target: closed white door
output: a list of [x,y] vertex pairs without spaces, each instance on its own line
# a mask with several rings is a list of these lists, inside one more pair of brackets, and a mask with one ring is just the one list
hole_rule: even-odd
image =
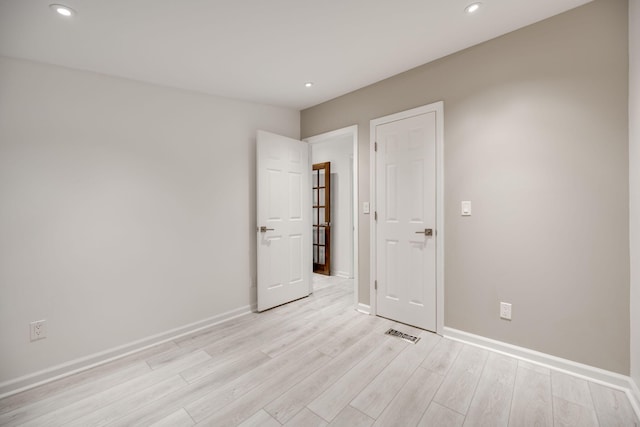
[[257,298],[258,310],[262,311],[309,295],[310,290],[312,266],[311,261],[311,189],[310,180],[311,170],[307,143],[282,136],[258,130],[257,139]]
[[378,315],[428,330],[436,331],[436,131],[436,111],[380,124],[375,127],[377,147],[376,156],[376,252],[375,256],[377,288],[376,299]]

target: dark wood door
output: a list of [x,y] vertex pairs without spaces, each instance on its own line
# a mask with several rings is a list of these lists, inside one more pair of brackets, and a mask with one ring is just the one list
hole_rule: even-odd
[[330,193],[331,189],[330,182],[330,162],[313,164],[312,190],[313,192],[313,272],[321,274],[330,275],[330,254],[331,214]]

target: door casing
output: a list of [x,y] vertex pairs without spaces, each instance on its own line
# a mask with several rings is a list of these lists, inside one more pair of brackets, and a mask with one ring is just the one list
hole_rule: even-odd
[[436,231],[437,236],[436,247],[436,333],[442,336],[444,325],[444,243],[445,239],[444,220],[444,109],[443,101],[439,101],[431,104],[378,118],[370,121],[370,193],[371,201],[370,234],[370,314],[377,315],[377,293],[375,286],[377,271],[375,262],[377,251],[377,240],[375,214],[376,210],[376,185],[377,179],[375,142],[376,134],[376,126],[432,112],[436,113]]

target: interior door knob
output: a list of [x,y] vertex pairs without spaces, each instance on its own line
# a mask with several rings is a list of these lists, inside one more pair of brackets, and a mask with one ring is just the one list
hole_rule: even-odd
[[430,229],[425,229],[422,231],[418,231],[414,233],[418,234],[424,234],[426,236],[432,236],[433,234],[433,229],[432,229],[428,228]]
[[260,232],[263,233],[269,231],[274,231],[274,229],[272,228],[268,228],[265,226],[261,226],[259,229]]

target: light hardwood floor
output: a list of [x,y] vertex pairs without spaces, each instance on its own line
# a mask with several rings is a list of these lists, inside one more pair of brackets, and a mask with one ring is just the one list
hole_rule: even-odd
[[[424,331],[353,311],[353,281],[314,275],[314,295],[260,314],[253,313],[73,376],[0,400],[0,425],[13,426],[206,426],[399,426],[634,426],[638,423],[626,395],[622,392],[482,349],[446,339]],[[383,334],[390,327],[422,337],[416,345]]]

